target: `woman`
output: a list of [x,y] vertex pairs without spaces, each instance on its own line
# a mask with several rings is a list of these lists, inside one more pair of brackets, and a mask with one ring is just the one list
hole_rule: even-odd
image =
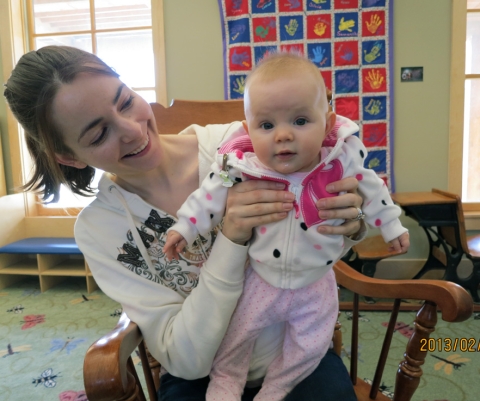
[[[89,194],[94,167],[107,171],[100,180],[97,198],[79,214],[75,228],[75,238],[86,259],[99,286],[109,296],[120,303],[129,317],[139,325],[150,351],[168,373],[163,374],[159,400],[204,400],[211,364],[242,290],[248,241],[255,226],[283,219],[293,207],[294,196],[272,182],[250,181],[236,185],[230,190],[222,228],[218,227],[206,237],[199,237],[194,245],[183,253],[179,261],[167,262],[162,251],[168,228],[173,224],[177,209],[208,173],[217,146],[225,136],[240,126],[239,122],[227,125],[191,126],[178,135],[158,135],[151,107],[121,82],[115,72],[95,56],[74,48],[50,46],[26,54],[20,60],[6,84],[5,96],[12,111],[25,130],[28,147],[34,161],[34,175],[25,188],[39,191],[45,200],[58,198],[59,183],[64,183],[76,193]],[[286,399],[355,399],[345,368],[337,356],[330,352],[314,373],[297,387]],[[353,192],[342,196],[320,200],[317,204],[321,218],[342,218],[350,221],[339,227],[321,227],[325,233],[361,237],[364,233],[356,219],[362,199]],[[283,326],[279,324],[264,331],[257,342],[249,373],[250,384],[254,387],[263,376],[268,365],[280,350]],[[353,178],[333,183],[330,192],[355,191],[357,183]],[[244,394],[250,400],[257,389],[248,388]],[[346,237],[346,246],[354,243]]]

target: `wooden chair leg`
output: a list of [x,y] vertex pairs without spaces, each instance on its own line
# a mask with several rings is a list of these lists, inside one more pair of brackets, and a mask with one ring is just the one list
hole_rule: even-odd
[[358,332],[359,310],[359,295],[356,293],[354,293],[353,307],[352,316],[352,323],[351,346],[350,373],[350,377],[353,385],[357,385],[357,373],[358,351]]
[[429,335],[434,331],[437,320],[437,308],[435,303],[426,301],[417,314],[414,324],[415,327],[414,332],[407,345],[406,351],[404,355],[404,360],[399,364],[399,368],[397,372],[396,379],[395,389],[402,389],[401,393],[395,390],[394,401],[410,401],[419,384],[421,375],[423,374],[421,367],[424,363],[427,351],[422,350],[422,344],[428,343]]
[[140,381],[131,357],[129,357],[127,361],[127,366],[128,374],[132,376],[133,376],[135,385],[134,393],[125,401],[147,401],[142,388],[140,384]]
[[382,348],[377,366],[371,388],[370,395],[371,400],[376,398],[379,388],[384,370],[385,365],[390,347],[394,331],[395,326],[397,319],[401,301],[400,299],[395,299],[387,330],[384,340]]
[[[159,384],[159,374],[155,379],[155,373],[159,373],[160,365],[151,355],[148,351],[143,340],[138,347],[140,357],[148,391],[150,400],[155,401],[157,398],[157,391]],[[158,368],[154,366],[156,361]],[[152,366],[154,368],[152,371]]]
[[[342,327],[341,323],[337,320],[334,331],[333,342],[333,348],[336,354],[341,357],[342,341],[342,336],[341,327]],[[339,315],[340,317],[340,312]]]

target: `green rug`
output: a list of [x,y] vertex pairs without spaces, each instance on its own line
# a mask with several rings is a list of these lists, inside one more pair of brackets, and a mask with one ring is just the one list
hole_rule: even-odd
[[[71,278],[44,293],[40,293],[37,279],[28,280],[0,291],[0,388],[1,401],[25,400],[46,401],[87,401],[84,391],[82,368],[85,352],[91,344],[114,327],[121,311],[119,304],[111,300],[99,291],[92,294],[86,294],[84,281]],[[478,382],[480,371],[480,352],[444,351],[440,352],[436,350],[427,356],[420,385],[414,397],[414,401],[475,401],[480,400]],[[390,313],[385,312],[361,312],[358,376],[372,380],[380,345]],[[402,358],[416,312],[399,312],[398,329],[394,335],[381,388],[387,393],[393,391],[396,368]],[[432,337],[444,343],[446,339],[474,339],[477,351],[480,339],[480,314],[476,314],[464,323],[451,324],[443,322],[440,318]],[[350,351],[350,325],[348,312],[342,312],[341,317],[344,344],[342,352],[343,359],[348,367]],[[135,356],[134,361],[139,368],[139,359]]]

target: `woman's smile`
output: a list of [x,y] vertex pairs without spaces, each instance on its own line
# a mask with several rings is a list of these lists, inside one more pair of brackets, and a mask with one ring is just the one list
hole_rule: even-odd
[[144,142],[136,149],[130,153],[123,157],[125,157],[142,156],[147,153],[150,147],[150,138],[148,134]]

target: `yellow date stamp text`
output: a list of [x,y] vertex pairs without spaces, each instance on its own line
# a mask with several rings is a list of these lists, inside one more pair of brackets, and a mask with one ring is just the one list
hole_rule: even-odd
[[480,352],[480,339],[463,337],[457,338],[451,338],[447,337],[445,338],[438,338],[420,339],[420,351],[429,352],[441,351],[450,352],[454,352],[458,351],[465,352]]

